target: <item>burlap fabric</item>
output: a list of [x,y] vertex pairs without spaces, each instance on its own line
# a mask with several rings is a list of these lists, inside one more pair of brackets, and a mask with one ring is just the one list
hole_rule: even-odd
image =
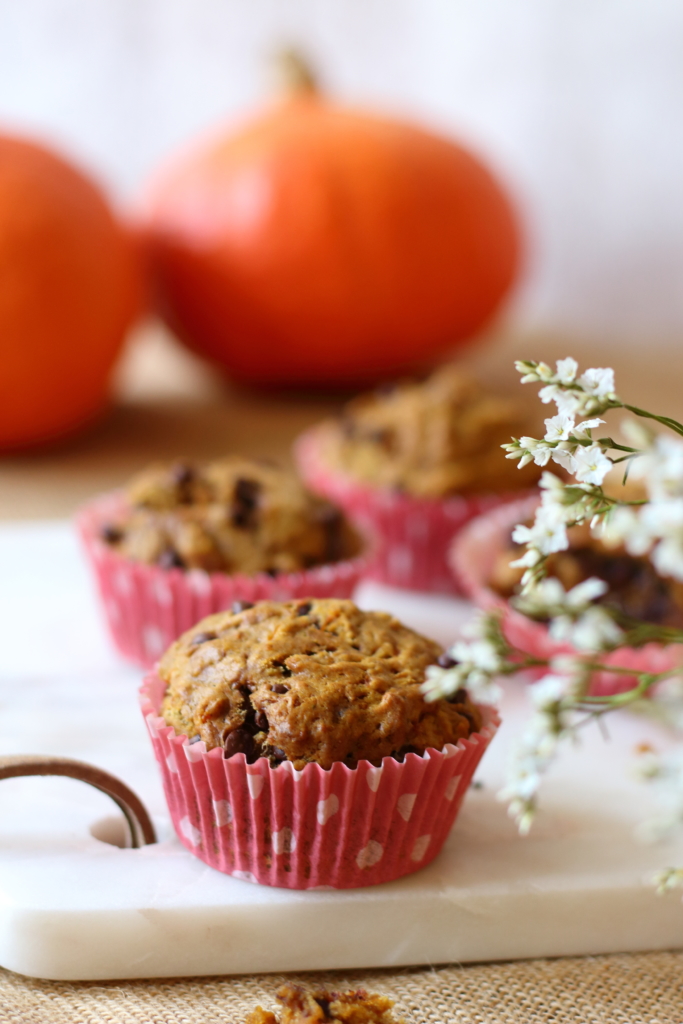
[[[655,953],[442,968],[393,971],[357,971],[288,976],[295,981],[336,988],[361,986],[390,995],[408,1024],[656,1024],[683,1024],[683,952]],[[30,980],[8,972],[0,972],[0,1024],[240,1024],[257,1002],[272,1008],[274,993],[284,976],[266,975],[233,978],[94,983],[49,982]]]

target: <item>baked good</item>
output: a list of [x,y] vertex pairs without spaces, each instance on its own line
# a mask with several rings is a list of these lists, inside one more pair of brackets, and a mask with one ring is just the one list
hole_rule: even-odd
[[442,658],[440,647],[383,613],[362,612],[349,600],[309,597],[283,602],[239,603],[231,610],[205,618],[173,644],[140,688],[141,704],[176,834],[189,851],[210,866],[245,881],[295,889],[353,888],[389,881],[418,870],[439,854],[468,790],[475,770],[499,723],[493,709],[474,705],[462,689],[449,700],[426,703],[420,690],[428,665]]
[[345,992],[332,992],[325,990],[315,990],[308,992],[300,986],[288,984],[281,987],[276,995],[282,1006],[279,1017],[258,1007],[247,1016],[245,1024],[327,1024],[337,1022],[341,1024],[403,1024],[402,1020],[397,1020],[391,1012],[394,1002],[387,997],[369,993],[362,989]]
[[519,403],[489,393],[451,364],[437,371],[423,383],[401,383],[358,398],[349,403],[339,419],[314,426],[296,441],[295,453],[299,470],[308,487],[339,505],[374,543],[366,575],[383,583],[424,592],[461,593],[447,562],[450,543],[468,521],[490,508],[519,496],[525,488],[534,487],[540,471],[533,463],[520,470],[500,448],[513,437],[536,433]]
[[[622,546],[612,547],[593,536],[586,525],[569,530],[570,548],[550,555],[547,561],[548,575],[557,578],[567,591],[592,576],[604,580],[610,589],[595,602],[611,608],[627,618],[675,628],[683,629],[683,583],[672,578],[660,576],[647,556],[632,556]],[[509,545],[499,553],[492,567],[490,583],[495,592],[506,598],[513,597],[518,587],[524,569],[509,564],[520,556],[520,548],[510,538]]]
[[515,463],[505,459],[500,447],[512,437],[531,433],[529,417],[517,401],[491,394],[453,365],[445,365],[422,383],[400,383],[354,399],[345,407],[341,420],[327,427],[324,455],[329,463],[356,479],[378,487],[394,489],[410,495],[430,498],[487,491],[515,490],[531,486],[539,475],[538,467],[531,465],[520,471]]
[[252,575],[261,571],[274,575],[336,562],[359,554],[361,541],[338,508],[307,491],[294,474],[268,462],[232,456],[202,466],[184,462],[151,466],[132,479],[125,491],[125,503],[118,516],[102,525],[101,538],[122,557],[167,569],[180,568]]
[[378,764],[384,756],[404,757],[407,752],[423,753],[428,747],[440,750],[447,744],[454,744],[482,728],[481,710],[460,690],[451,701],[425,702],[420,689],[428,665],[438,661],[443,649],[381,612],[363,612],[347,599],[307,599],[281,603],[266,601],[210,616],[185,633],[162,658],[157,672],[168,685],[160,714],[178,733],[204,741],[207,749],[223,747],[226,757],[243,752],[249,761],[268,756],[274,764],[287,759],[297,770],[312,762],[327,770],[337,761],[353,768],[363,759]]

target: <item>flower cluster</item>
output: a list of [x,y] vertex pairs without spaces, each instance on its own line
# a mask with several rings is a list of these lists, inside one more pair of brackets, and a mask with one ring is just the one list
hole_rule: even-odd
[[632,476],[642,481],[648,496],[648,502],[640,507],[625,506],[615,507],[603,525],[602,534],[607,543],[623,544],[631,555],[649,554],[658,573],[683,581],[683,441],[666,436],[647,437],[648,443],[633,468]]
[[517,608],[530,618],[550,619],[549,633],[552,638],[560,642],[567,642],[580,651],[600,651],[612,649],[623,642],[624,633],[606,609],[594,606],[592,602],[606,593],[609,586],[602,580],[590,577],[567,592],[557,578],[545,577],[531,590],[519,596],[514,602]]
[[569,714],[566,708],[568,694],[572,689],[573,677],[550,673],[528,688],[534,713],[514,751],[505,787],[499,794],[499,799],[508,803],[509,814],[516,822],[521,833],[526,834],[530,829],[536,809],[537,795],[542,778],[556,757],[560,741],[570,732]]
[[546,363],[531,361],[517,361],[514,366],[522,375],[522,383],[540,383],[544,385],[539,392],[539,396],[544,404],[555,402],[561,415],[570,416],[598,415],[610,408],[622,405],[614,391],[614,371],[610,368],[594,368],[586,370],[582,375],[578,376],[578,364],[572,357],[557,361],[555,374]]
[[[523,383],[541,383],[541,402],[557,404],[557,414],[545,420],[544,438],[521,437],[504,446],[508,458],[544,466],[555,463],[574,479],[569,481],[545,470],[540,481],[540,500],[533,523],[516,525],[512,539],[526,549],[512,564],[524,570],[515,607],[527,617],[548,622],[550,638],[573,649],[574,653],[542,659],[509,645],[496,614],[480,616],[469,638],[453,645],[438,666],[430,666],[423,689],[429,701],[466,688],[475,700],[490,704],[501,692],[495,678],[542,665],[547,674],[527,687],[534,712],[515,749],[505,787],[501,794],[522,832],[528,831],[535,813],[539,786],[562,744],[588,722],[618,708],[630,705],[652,690],[670,724],[683,729],[683,683],[668,678],[672,673],[645,673],[620,668],[603,655],[620,646],[635,646],[653,640],[683,643],[683,631],[624,619],[599,602],[606,594],[607,584],[593,577],[566,591],[559,580],[547,575],[549,557],[570,547],[568,529],[586,522],[608,544],[622,544],[631,555],[649,555],[659,573],[683,581],[683,423],[625,404],[615,392],[614,373],[610,368],[593,368],[580,373],[575,359],[558,360],[555,371],[542,362],[517,362]],[[655,836],[683,824],[683,757],[642,761],[643,772],[662,789],[659,817],[647,826]],[[615,463],[623,463],[642,484],[647,498],[630,500],[607,495],[602,484]],[[599,414],[620,407],[637,416],[622,426],[629,445],[619,444],[609,437],[594,438],[593,431],[604,422]],[[636,677],[632,689],[602,698],[590,695],[594,673],[626,673]],[[683,884],[683,869],[671,868],[659,878],[661,889]],[[654,434],[641,420],[657,421],[678,436]]]

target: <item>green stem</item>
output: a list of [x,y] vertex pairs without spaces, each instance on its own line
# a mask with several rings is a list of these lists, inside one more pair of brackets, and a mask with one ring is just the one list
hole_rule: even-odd
[[683,437],[683,424],[670,417],[657,415],[628,404],[622,403],[618,403],[611,407],[615,408],[622,407],[642,418],[650,419],[658,422],[667,427]]

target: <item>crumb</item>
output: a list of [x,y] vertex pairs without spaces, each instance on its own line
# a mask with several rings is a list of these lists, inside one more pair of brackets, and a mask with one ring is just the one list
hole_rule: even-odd
[[277,998],[283,1007],[279,1021],[274,1014],[257,1007],[246,1019],[245,1024],[399,1024],[402,1024],[392,1013],[393,1001],[384,996],[369,993],[362,989],[342,993],[319,990],[308,991],[297,985],[284,985],[277,991]]

